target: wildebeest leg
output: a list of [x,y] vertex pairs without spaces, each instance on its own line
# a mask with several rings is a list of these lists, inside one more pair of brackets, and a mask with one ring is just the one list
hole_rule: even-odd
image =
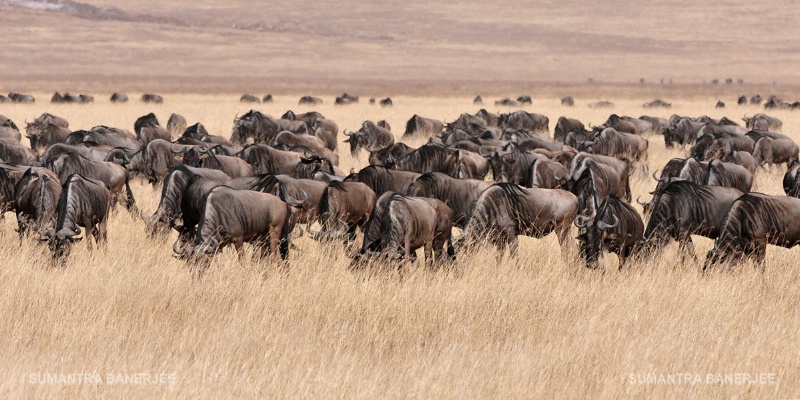
[[700,262],[696,254],[691,236],[687,234],[688,235],[682,235],[679,239],[679,250],[681,257],[681,263],[685,263],[687,254],[691,256],[695,263]]
[[424,245],[424,249],[425,263],[432,272],[437,261],[434,257],[433,242],[429,242]]
[[237,253],[238,259],[240,263],[244,263],[244,253],[243,244],[244,244],[242,235],[233,240],[233,244]]

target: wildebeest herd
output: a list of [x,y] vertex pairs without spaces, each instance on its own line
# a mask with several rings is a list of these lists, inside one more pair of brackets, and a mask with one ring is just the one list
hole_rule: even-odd
[[[578,250],[587,267],[596,268],[603,251],[618,254],[621,269],[631,257],[653,256],[672,240],[678,241],[681,256],[697,260],[691,234],[716,240],[702,268],[750,259],[763,266],[767,244],[791,247],[800,242],[800,165],[797,144],[781,132],[782,121],[762,113],[743,119],[744,125],[730,119],[610,115],[602,125],[588,127],[576,119],[558,117],[551,137],[549,117],[521,110],[499,115],[483,109],[474,114],[463,113],[448,123],[414,114],[400,137],[428,140],[417,149],[397,141],[387,121],[364,121],[356,132],[342,131],[353,157],[367,150],[369,166],[347,173],[338,167],[339,124],[317,112],[295,113],[290,110],[278,118],[253,110],[235,118],[230,137],[210,134],[200,122],[188,127],[185,118],[173,113],[165,128],[152,112],[137,119],[132,130],[99,125],[87,130],[70,131],[68,120],[45,112],[24,127],[29,147],[21,142],[22,134],[13,121],[0,115],[0,210],[16,212],[20,238],[30,237],[48,244],[54,260],[63,261],[83,229],[99,246],[105,242],[109,214],[120,202],[143,221],[148,235],[157,239],[177,230],[173,251],[201,272],[215,253],[232,244],[242,257],[244,243],[250,243],[266,258],[288,260],[292,239],[305,235],[328,243],[341,242],[356,267],[372,261],[395,264],[416,260],[416,251],[422,247],[427,265],[436,269],[487,243],[516,255],[519,235],[539,238],[555,232],[563,251],[576,246],[571,234],[573,224],[577,229]],[[787,197],[751,193],[755,171],[786,163],[783,185]],[[674,158],[650,175],[647,165],[649,141],[642,135],[661,135],[667,148],[681,146],[687,158]],[[142,178],[161,191],[159,206],[151,216],[138,212],[130,183],[131,179]],[[646,220],[631,206],[630,178],[637,174],[655,179],[650,201],[640,200]],[[357,101],[357,97],[347,95],[341,102]],[[360,246],[355,242],[360,229],[363,238]]]

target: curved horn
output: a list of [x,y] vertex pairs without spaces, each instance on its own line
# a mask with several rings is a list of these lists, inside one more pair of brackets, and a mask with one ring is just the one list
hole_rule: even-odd
[[580,216],[577,216],[574,222],[575,226],[579,228],[585,228],[590,220],[590,218],[588,218],[582,215],[578,215]]
[[177,151],[175,146],[182,146],[175,143],[173,143],[171,147],[171,150],[172,152],[177,154],[186,152],[186,148],[184,147]]
[[608,224],[603,221],[599,221],[597,224],[598,229],[603,230],[609,229],[618,226],[619,222],[618,218],[616,216],[612,215],[613,219],[614,217],[614,221],[612,224]]
[[638,196],[636,200],[637,203],[642,206],[646,206],[650,203],[642,202],[640,201],[640,197],[642,196]]
[[179,247],[180,239],[179,237],[174,243],[173,246],[173,253],[181,255],[185,254],[186,246],[184,245]]
[[657,168],[652,174],[653,179],[657,181],[660,181],[660,179],[656,177],[656,172],[657,174],[658,170]]

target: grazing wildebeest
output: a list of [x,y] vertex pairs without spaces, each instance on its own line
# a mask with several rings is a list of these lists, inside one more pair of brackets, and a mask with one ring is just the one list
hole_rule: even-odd
[[88,238],[90,234],[94,237],[95,243],[101,246],[106,240],[107,232],[106,228],[111,195],[103,182],[83,177],[79,174],[71,174],[65,181],[62,188],[57,207],[57,219],[55,228],[45,232],[44,236],[49,245],[53,259],[58,260],[69,255],[74,238],[81,233],[80,226],[86,230],[87,245],[91,251],[91,242]]
[[582,151],[614,157],[621,159],[626,159],[636,161],[646,161],[649,142],[645,139],[637,135],[617,131],[613,128],[607,128],[594,135],[593,139],[585,142],[577,149]]
[[57,176],[51,172],[42,168],[28,168],[15,187],[15,198],[14,203],[18,224],[18,233],[22,238],[28,229],[35,233],[46,231],[55,227],[58,214],[57,208],[62,188]]
[[305,121],[299,120],[276,119],[270,116],[254,110],[251,110],[241,117],[235,118],[233,130],[230,142],[235,147],[247,145],[249,139],[253,139],[253,143],[272,143],[279,132],[288,131],[295,133],[308,133],[308,125]]
[[619,269],[623,268],[628,257],[632,255],[644,232],[644,225],[640,216],[630,205],[622,201],[612,193],[603,200],[602,204],[593,206],[596,211],[593,215],[576,217],[575,225],[579,228],[580,253],[584,257],[587,267],[596,269],[602,250],[617,254],[619,258]]
[[227,245],[233,245],[237,251],[240,262],[244,261],[243,243],[252,243],[260,249],[262,257],[279,256],[284,261],[288,259],[292,226],[291,215],[291,205],[271,194],[245,190],[238,190],[222,185],[211,190],[206,197],[194,244],[188,245],[179,253],[200,262],[195,274],[199,277],[207,266],[206,256],[216,253]]
[[540,154],[522,150],[516,143],[508,143],[510,144],[498,151],[480,154],[487,158],[492,172],[494,182],[508,182],[520,184],[527,174],[534,161],[538,159],[546,159],[547,157]]
[[649,218],[640,246],[643,250],[643,255],[649,255],[655,251],[659,251],[672,239],[679,243],[679,249],[682,259],[688,254],[697,260],[692,241],[691,235],[698,235],[712,239],[717,238],[722,230],[724,219],[733,202],[743,194],[738,189],[718,186],[699,185],[688,181],[677,181],[668,184],[660,191],[655,194],[652,203],[652,212]]
[[141,101],[145,103],[152,103],[159,104],[163,103],[163,97],[156,94],[146,93],[141,96]]
[[523,96],[519,96],[516,100],[521,104],[528,104],[528,105],[532,104],[532,100],[530,96],[525,95]]
[[495,105],[511,107],[518,107],[521,105],[518,101],[508,98],[502,98],[504,99],[497,100],[495,101]]
[[262,100],[263,103],[272,103],[274,100],[272,94],[268,94],[264,96]]
[[111,205],[113,206],[121,199],[125,204],[126,208],[133,211],[135,208],[135,200],[129,185],[129,179],[127,171],[123,166],[110,162],[93,160],[76,153],[66,153],[57,157],[51,162],[46,167],[54,172],[59,178],[63,185],[66,183],[70,176],[78,174],[89,179],[93,179],[104,183],[110,194]]
[[755,141],[755,143],[752,154],[757,164],[762,167],[766,165],[770,166],[777,164],[786,163],[787,167],[793,162],[798,159],[798,153],[800,150],[795,142],[785,135],[772,132],[750,131],[746,135]]
[[746,194],[751,191],[753,180],[753,174],[745,168],[736,164],[724,162],[718,159],[714,159],[708,163],[708,174],[705,184],[712,186],[719,186],[735,188]]
[[713,249],[709,251],[704,266],[704,270],[720,263],[735,263],[747,258],[752,260],[761,265],[762,272],[765,268],[764,261],[768,244],[791,248],[800,243],[800,226],[796,223],[800,216],[800,199],[783,196],[772,196],[760,193],[747,193],[738,198],[731,206],[724,220],[724,226],[719,236],[715,241]]
[[722,101],[720,100],[719,99],[715,105],[715,108],[720,109],[718,108],[723,108],[725,107],[725,103]]
[[362,183],[352,181],[348,182],[332,181],[326,186],[319,204],[318,212],[320,227],[320,231],[313,231],[311,227],[312,221],[307,222],[307,231],[311,237],[317,240],[332,239],[342,236],[347,244],[355,240],[357,227],[363,231],[376,203],[377,196],[368,186]]
[[298,178],[303,178],[310,179],[319,165],[325,172],[333,174],[334,170],[330,162],[317,155],[304,158],[302,154],[291,151],[278,150],[262,144],[252,144],[247,146],[236,155],[252,167],[253,174],[273,174],[277,175],[282,174],[289,175]]
[[216,169],[222,171],[227,175],[233,178],[248,176],[252,176],[254,173],[253,169],[247,161],[241,158],[233,156],[217,155],[210,151],[208,147],[200,146],[192,146],[182,150],[184,164],[197,168],[205,168]]
[[377,165],[384,166],[388,163],[390,163],[397,159],[401,158],[415,150],[404,143],[394,143],[393,145],[377,151],[369,151],[370,155],[368,161],[370,165]]
[[572,96],[564,96],[566,97],[562,97],[560,101],[562,106],[566,106],[570,107],[574,106],[574,100]]
[[429,137],[440,134],[444,128],[444,123],[438,120],[424,117],[414,114],[408,121],[406,125],[406,129],[402,137],[407,137],[419,135]]
[[111,95],[110,100],[110,102],[115,103],[125,103],[128,101],[128,97],[126,94],[122,93],[115,92]]
[[301,105],[305,104],[310,105],[315,105],[322,104],[323,100],[321,98],[305,95],[307,96],[302,96],[299,100],[298,104]]
[[134,152],[141,148],[143,144],[132,134],[127,130],[100,125],[94,127],[88,131],[83,130],[72,132],[65,141],[64,143],[76,145],[83,143],[89,143],[97,145],[104,145],[112,147],[120,147],[124,148],[129,152]]
[[339,156],[328,148],[323,140],[315,136],[307,134],[297,134],[287,131],[278,133],[272,143],[267,143],[277,148],[282,145],[291,148],[299,147],[307,149],[311,153],[320,155],[331,162],[334,165],[339,165]]
[[257,97],[253,95],[249,94],[243,94],[240,98],[240,102],[245,103],[261,103],[261,100]]
[[540,238],[556,231],[562,249],[570,243],[569,236],[570,227],[578,211],[578,200],[572,193],[558,189],[524,189],[510,183],[496,183],[482,192],[468,214],[466,223],[462,234],[457,241],[460,247],[470,247],[485,241],[492,243],[500,250],[509,245],[512,256],[518,253],[518,235],[522,235]]
[[751,97],[750,102],[750,104],[760,105],[762,101],[762,97],[760,95],[756,94],[755,96]]
[[370,120],[362,122],[362,127],[357,131],[352,133],[344,132],[348,137],[344,142],[350,144],[351,155],[356,158],[361,148],[366,148],[368,151],[373,152],[386,148],[394,144],[394,136],[389,130],[380,127]]
[[44,113],[30,123],[26,123],[26,137],[30,140],[31,149],[38,151],[46,148],[56,143],[63,143],[71,133],[68,122],[64,119],[48,113]]
[[740,105],[746,105],[748,102],[747,98],[744,94],[737,99],[737,104]]
[[379,105],[383,107],[393,106],[393,102],[391,98],[389,97],[385,97],[387,98],[384,98],[379,101]]
[[439,172],[433,172],[424,174],[417,178],[408,188],[406,193],[410,196],[421,197],[434,198],[442,201],[452,209],[453,213],[453,225],[462,229],[466,221],[466,216],[473,202],[477,199],[481,192],[491,186],[492,182],[474,179],[458,179]]
[[8,93],[8,98],[14,103],[16,103],[31,104],[35,102],[35,100],[34,96],[26,94],[22,94],[13,92]]
[[408,260],[416,259],[415,251],[423,246],[427,265],[433,270],[444,260],[443,255],[445,251],[451,260],[455,257],[451,239],[452,221],[452,212],[449,207],[439,200],[427,198],[411,197],[398,193],[388,192],[378,198],[367,225],[362,246],[353,256],[354,261],[359,261],[364,255],[385,257],[391,260],[403,259]]
[[763,113],[758,113],[751,117],[743,116],[742,120],[745,122],[747,129],[753,130],[777,132],[782,130],[782,122],[780,119],[768,115]]

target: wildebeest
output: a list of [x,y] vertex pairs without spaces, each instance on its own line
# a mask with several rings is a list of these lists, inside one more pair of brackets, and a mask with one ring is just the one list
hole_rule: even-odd
[[763,271],[767,244],[791,248],[800,243],[800,226],[796,222],[800,217],[800,199],[783,196],[772,196],[760,193],[747,193],[738,198],[731,206],[724,220],[724,226],[719,236],[715,241],[714,247],[708,254],[704,266],[704,270],[717,264],[724,263],[737,262],[746,258],[751,259],[761,266]]
[[395,143],[390,146],[376,151],[369,151],[370,155],[368,161],[370,165],[375,165],[386,166],[387,163],[391,163],[395,160],[401,158],[415,150],[404,143]]
[[483,104],[483,101],[481,96],[480,95],[476,95],[476,96],[473,100],[473,104]]
[[134,210],[135,206],[135,200],[129,185],[128,175],[127,171],[123,166],[110,162],[93,160],[76,153],[65,153],[56,158],[46,166],[58,176],[63,185],[66,183],[70,176],[77,174],[89,179],[93,179],[104,183],[110,194],[111,206],[115,205],[118,200],[122,199],[127,209]]
[[474,201],[477,199],[481,192],[491,186],[492,182],[474,179],[457,179],[442,173],[436,172],[422,174],[409,186],[406,193],[410,196],[421,197],[434,198],[442,201],[452,209],[453,213],[453,225],[462,229],[466,221],[466,215]]
[[725,107],[725,103],[722,101],[720,100],[719,99],[715,105],[715,108],[720,109],[718,108],[723,108]]
[[712,186],[722,186],[735,188],[744,193],[750,192],[753,181],[753,174],[745,168],[736,164],[723,162],[717,158],[708,163],[708,176],[705,184]]
[[336,97],[335,100],[334,104],[337,105],[343,105],[357,103],[359,99],[359,97],[354,95],[349,94],[345,92],[340,96]]
[[[271,194],[245,190],[238,190],[222,185],[211,190],[206,197],[194,244],[186,246],[182,253],[196,260],[216,252],[228,245],[234,245],[241,262],[244,258],[243,243],[252,243],[260,249],[262,257],[279,256],[284,261],[288,259],[292,226],[290,205]],[[207,263],[201,261],[196,272],[199,277]]]
[[29,168],[16,184],[14,206],[18,222],[18,234],[23,237],[28,229],[35,233],[42,232],[55,228],[58,213],[57,208],[62,188],[57,176],[51,172],[42,168]]
[[445,249],[448,256],[452,259],[456,256],[451,242],[452,212],[449,207],[439,200],[419,197],[411,197],[398,193],[387,192],[378,199],[367,224],[362,247],[352,256],[356,262],[363,256],[384,256],[391,260],[401,259],[412,260],[416,258],[415,254],[416,250],[423,247],[427,264],[433,269],[444,259]]
[[246,145],[236,156],[242,159],[252,167],[253,174],[272,174],[276,175],[283,174],[299,178],[309,179],[317,166],[328,173],[335,173],[333,167],[329,162],[318,155],[309,156],[304,158],[302,154],[291,151],[278,150],[266,145],[258,144]]
[[586,130],[584,124],[580,120],[561,116],[558,120],[554,130],[554,141],[557,142],[564,143],[567,135],[571,132],[585,132]]
[[661,99],[656,99],[642,105],[642,107],[647,108],[671,108],[672,104],[665,101]]
[[528,105],[532,104],[532,100],[530,96],[524,95],[523,96],[519,96],[516,100],[521,104],[528,104]]
[[582,163],[584,167],[567,179],[565,187],[578,198],[578,202],[579,210],[583,213],[589,210],[608,196],[612,194],[630,201],[631,194],[629,185],[627,181],[623,179],[613,167],[597,162],[593,159],[589,158]]
[[352,242],[355,238],[357,227],[363,230],[373,210],[377,198],[375,192],[366,185],[360,182],[348,181],[350,182],[331,181],[325,188],[319,203],[318,211],[320,227],[320,231],[313,231],[311,227],[312,220],[307,223],[307,231],[310,236],[318,240],[327,239],[334,239],[338,237],[343,237],[347,243]]
[[14,129],[15,130],[19,131],[19,129],[15,123],[14,122],[14,121],[4,115],[0,115],[0,126]]
[[6,138],[0,137],[0,159],[6,160],[5,162],[16,165],[35,165],[36,161],[36,155],[29,149],[16,140],[11,138]]
[[556,161],[541,159],[536,159],[531,166],[525,179],[521,180],[521,185],[525,187],[531,187],[555,189],[564,186],[565,182],[563,177],[567,176],[569,172],[564,165]]
[[521,110],[508,114],[499,114],[498,126],[505,128],[509,128],[519,130],[538,131],[547,133],[549,130],[549,118],[543,115],[534,113],[529,113],[523,110]]
[[0,138],[12,139],[16,141],[20,141],[21,139],[21,134],[17,129],[1,126],[0,127]]
[[130,132],[124,129],[110,127],[101,125],[92,128],[88,131],[83,130],[72,132],[64,142],[70,144],[77,145],[82,143],[98,145],[104,145],[112,147],[120,147],[125,149],[129,152],[134,152],[142,147],[142,143]]
[[298,102],[299,105],[307,104],[308,105],[315,105],[322,104],[323,100],[320,98],[306,95],[301,97]]
[[606,127],[614,128],[616,131],[624,133],[637,134],[641,133],[641,131],[638,124],[630,120],[630,117],[621,117],[616,114],[611,114],[605,123]]
[[253,168],[243,159],[238,157],[221,155],[217,155],[210,151],[207,147],[201,146],[194,146],[183,149],[183,160],[184,164],[198,168],[207,168],[220,170],[229,176],[233,178],[253,175]]
[[90,234],[98,245],[105,243],[107,235],[107,221],[111,196],[106,186],[103,182],[84,177],[79,174],[72,174],[65,179],[57,206],[57,221],[54,229],[46,231],[44,235],[49,245],[53,259],[60,259],[69,255],[72,243],[81,232],[80,226],[86,230],[87,246],[91,249],[91,242],[88,238]]
[[151,113],[138,117],[134,124],[134,131],[137,135],[137,139],[145,145],[151,141],[156,139],[171,140],[171,136],[169,131],[161,126],[155,114],[151,112]]
[[793,162],[798,159],[798,153],[800,150],[795,142],[787,136],[782,134],[772,132],[750,131],[746,135],[755,141],[755,143],[752,154],[758,165],[760,166],[786,163],[787,167]]
[[737,99],[737,104],[740,105],[746,105],[748,102],[747,98],[744,94]]
[[521,104],[517,101],[513,99],[507,98],[502,98],[504,99],[497,100],[495,101],[495,105],[501,106],[514,107],[519,107]]
[[41,149],[45,149],[50,146],[56,143],[63,143],[72,132],[68,129],[69,124],[64,118],[58,117],[48,113],[44,113],[32,122],[26,124],[26,136],[29,140],[32,149],[37,152]]
[[357,172],[346,177],[344,181],[351,181],[362,182],[375,192],[378,197],[387,192],[393,192],[406,193],[409,187],[421,174],[413,172],[391,170],[385,167],[381,166],[370,165],[361,169]]
[[171,137],[181,135],[187,128],[187,122],[185,118],[181,115],[172,112],[167,122],[166,128],[169,132]]
[[566,106],[570,107],[574,106],[574,99],[570,96],[564,96],[566,97],[562,97],[560,101],[562,106]]
[[362,122],[362,127],[357,131],[349,133],[345,132],[348,137],[344,142],[349,143],[352,156],[357,156],[361,148],[366,148],[368,151],[373,152],[386,148],[394,144],[394,136],[389,130],[380,127],[370,120]]
[[679,250],[682,258],[687,254],[696,259],[691,235],[698,235],[712,239],[717,238],[722,230],[725,216],[735,200],[743,194],[738,189],[718,186],[699,185],[689,181],[676,181],[666,185],[663,190],[656,193],[653,200],[652,212],[640,244],[646,256],[654,251],[659,251],[672,239],[679,243]]
[[141,101],[145,103],[152,103],[159,104],[163,103],[163,97],[156,94],[146,93],[141,96]]
[[122,93],[114,92],[110,97],[110,102],[115,103],[125,103],[128,101],[128,97],[126,94]]
[[406,125],[406,129],[402,137],[407,137],[419,135],[425,137],[429,137],[440,134],[444,128],[444,123],[438,120],[424,117],[414,114],[408,121]]
[[780,119],[768,115],[763,113],[758,113],[751,117],[743,116],[742,119],[745,123],[747,129],[754,130],[777,132],[782,130],[782,122]]
[[35,102],[35,97],[31,95],[27,94],[23,94],[12,92],[8,93],[8,98],[14,103],[16,103],[31,104]]
[[595,206],[595,214],[587,216],[580,216],[576,218],[575,224],[579,229],[580,252],[589,268],[596,268],[598,263],[600,254],[603,250],[617,254],[619,258],[619,269],[623,268],[628,257],[632,255],[644,231],[644,225],[638,213],[630,205],[623,202],[615,195],[611,194],[603,200],[601,204]]
[[646,161],[649,142],[645,139],[636,135],[617,131],[613,128],[607,128],[594,135],[592,140],[584,142],[578,149],[578,150],[635,161]]
[[516,255],[518,251],[518,235],[523,235],[541,238],[555,231],[563,249],[568,244],[570,227],[578,211],[578,200],[572,193],[558,189],[525,189],[510,183],[496,183],[482,192],[469,212],[463,233],[457,240],[459,247],[469,247],[481,242],[488,241],[500,249],[510,246],[511,255]]
[[458,164],[458,151],[436,143],[427,143],[398,159],[387,162],[386,166],[394,170],[409,171],[420,173],[433,172],[442,172],[452,176],[454,173]]
[[272,94],[268,94],[264,96],[262,100],[263,103],[271,103],[274,101],[273,98]]
[[234,126],[230,141],[232,145],[237,147],[246,145],[251,138],[254,143],[272,143],[279,132],[288,131],[295,133],[308,133],[308,125],[305,121],[299,120],[276,119],[270,116],[255,110],[251,110],[242,116],[234,119]]
[[762,101],[762,97],[759,95],[757,94],[750,98],[750,104],[760,105]]
[[387,97],[380,100],[379,103],[380,106],[385,107],[393,106],[393,102],[391,98],[389,97]]
[[610,108],[614,107],[614,103],[609,101],[603,100],[595,102],[587,104],[590,109],[591,108],[595,109],[600,108]]
[[261,103],[261,100],[257,97],[253,95],[249,94],[243,94],[240,98],[240,102],[245,103]]

